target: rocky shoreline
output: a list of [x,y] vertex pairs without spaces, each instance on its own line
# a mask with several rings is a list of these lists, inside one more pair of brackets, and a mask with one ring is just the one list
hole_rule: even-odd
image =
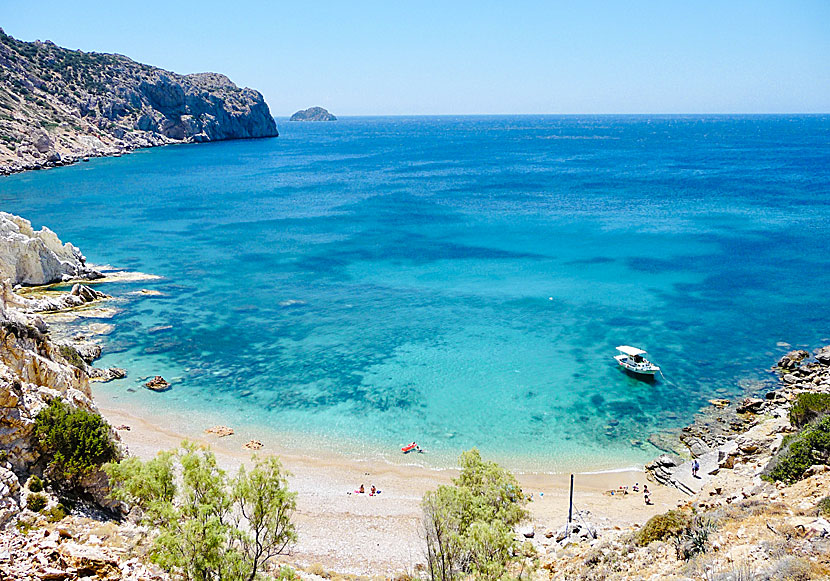
[[4,72],[0,79],[0,175],[64,166],[102,156],[119,156],[137,149],[177,143],[193,143],[278,136],[276,124],[262,95],[254,89],[238,87],[224,75],[213,73],[182,75],[133,61],[122,55],[67,50],[47,41],[24,42],[7,35],[0,28],[0,66]]

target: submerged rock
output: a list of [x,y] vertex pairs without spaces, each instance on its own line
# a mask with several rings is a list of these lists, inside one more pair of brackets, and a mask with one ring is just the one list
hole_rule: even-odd
[[253,450],[258,450],[262,448],[263,447],[263,443],[257,440],[250,440],[250,441],[244,444],[243,447],[244,449]]

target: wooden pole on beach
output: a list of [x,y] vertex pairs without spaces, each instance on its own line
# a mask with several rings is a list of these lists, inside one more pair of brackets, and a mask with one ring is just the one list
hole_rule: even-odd
[[570,530],[570,525],[572,521],[573,501],[573,494],[574,476],[572,473],[570,476],[570,485],[569,504],[569,508],[568,523],[566,529],[566,533],[569,534]]

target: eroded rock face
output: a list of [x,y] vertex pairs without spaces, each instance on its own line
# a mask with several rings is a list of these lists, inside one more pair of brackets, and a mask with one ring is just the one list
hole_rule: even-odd
[[23,42],[8,36],[0,29],[0,87],[5,90],[6,115],[0,117],[0,134],[10,137],[17,145],[13,151],[0,146],[0,175],[26,170],[63,165],[95,156],[114,155],[136,148],[157,146],[177,142],[197,142],[278,136],[276,124],[262,95],[253,89],[238,87],[223,75],[214,73],[182,75],[135,62],[125,56],[68,50],[49,42]]
[[100,278],[101,274],[86,265],[86,259],[80,251],[70,243],[63,244],[54,232],[45,227],[38,231],[34,230],[28,220],[5,212],[0,212],[0,280],[9,279],[12,284],[39,285],[79,278]]

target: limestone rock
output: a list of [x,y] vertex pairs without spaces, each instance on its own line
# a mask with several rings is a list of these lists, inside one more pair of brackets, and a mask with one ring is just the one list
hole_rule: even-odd
[[310,121],[314,122],[319,121],[336,121],[337,119],[334,115],[330,113],[325,109],[321,107],[312,107],[307,109],[298,111],[290,117],[289,121]]
[[205,433],[214,434],[220,437],[224,437],[229,436],[234,434],[234,430],[226,426],[219,425],[211,427],[205,430]]
[[745,398],[741,404],[737,409],[737,413],[758,413],[762,409],[765,402],[763,399],[757,398]]
[[170,385],[162,376],[156,376],[145,383],[145,387],[151,390],[156,391],[164,391],[168,389]]
[[101,274],[85,265],[87,261],[80,251],[70,243],[63,244],[54,232],[45,227],[38,231],[34,231],[29,221],[17,216],[4,212],[0,212],[0,280],[10,280],[11,284],[40,285],[80,278],[101,278]]
[[127,376],[127,370],[122,368],[115,367],[104,369],[93,367],[88,367],[87,372],[91,381],[105,383],[117,379],[121,379]]
[[244,449],[253,450],[258,450],[262,448],[263,447],[263,443],[257,440],[250,440],[250,441],[244,444],[243,447]]
[[823,365],[830,365],[830,345],[817,349],[814,353],[816,359]]
[[276,124],[262,95],[253,89],[238,87],[224,75],[213,73],[182,75],[138,63],[122,55],[93,53],[65,49],[48,42],[22,42],[0,31],[0,63],[4,76],[2,84],[7,93],[6,102],[10,107],[0,119],[0,133],[19,145],[13,150],[0,146],[0,175],[32,169],[62,165],[104,155],[120,155],[136,148],[157,146],[178,142],[197,142],[278,136]]
[[784,355],[778,362],[776,365],[782,369],[789,370],[797,368],[803,360],[809,357],[809,352],[802,350],[793,350]]

